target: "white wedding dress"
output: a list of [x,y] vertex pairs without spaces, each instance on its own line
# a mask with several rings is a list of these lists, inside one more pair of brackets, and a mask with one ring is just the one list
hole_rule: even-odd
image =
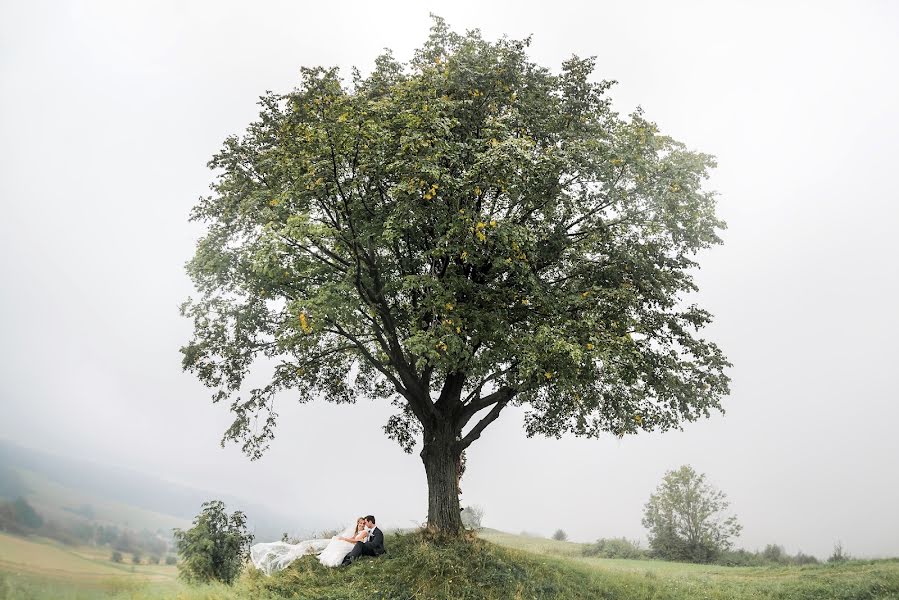
[[[286,568],[296,559],[307,554],[319,554],[319,560],[324,566],[333,567],[338,567],[353,547],[353,543],[340,540],[336,536],[329,539],[316,539],[304,540],[296,544],[291,544],[284,541],[254,544],[251,548],[250,553],[251,560],[254,566],[268,575]],[[354,536],[355,524],[342,532],[340,537],[350,537]]]

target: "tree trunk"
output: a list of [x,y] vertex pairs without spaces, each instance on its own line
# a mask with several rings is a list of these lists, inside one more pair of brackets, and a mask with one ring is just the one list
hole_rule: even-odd
[[443,533],[457,535],[463,531],[463,526],[460,513],[459,492],[460,463],[461,453],[457,447],[455,438],[448,430],[432,435],[425,434],[424,447],[421,454],[426,473],[428,485],[428,527]]

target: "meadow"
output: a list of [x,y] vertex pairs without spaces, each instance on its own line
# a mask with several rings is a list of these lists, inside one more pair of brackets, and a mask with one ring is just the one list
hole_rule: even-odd
[[388,556],[365,560],[346,569],[325,569],[312,556],[298,560],[288,569],[271,577],[249,570],[234,587],[220,585],[190,586],[178,581],[175,566],[120,563],[111,563],[108,552],[91,547],[67,547],[52,541],[34,538],[25,539],[0,534],[0,598],[83,600],[153,600],[172,597],[181,600],[227,600],[241,598],[355,599],[404,598],[502,599],[507,598],[599,598],[623,600],[728,600],[757,599],[786,600],[837,599],[842,600],[899,599],[899,560],[851,561],[847,563],[782,567],[733,567],[640,560],[607,559],[581,556],[584,545],[486,530],[471,543],[438,544],[415,533],[394,533],[387,536]]

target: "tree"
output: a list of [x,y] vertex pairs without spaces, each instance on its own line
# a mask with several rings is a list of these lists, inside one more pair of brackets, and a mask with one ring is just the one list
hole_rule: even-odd
[[123,560],[123,556],[121,552],[116,550],[112,552],[111,556],[111,560],[112,562],[121,563]]
[[[193,319],[194,336],[182,349],[182,364],[211,389],[214,402],[229,401],[234,420],[221,441],[237,441],[252,460],[260,457],[275,434],[275,396],[288,389],[301,404],[317,398],[349,404],[361,397],[383,399],[397,407],[383,431],[410,453],[419,442],[428,485],[428,525],[449,533],[461,531],[459,484],[464,468],[464,452],[509,405],[526,406],[526,435],[618,436],[679,427],[710,413],[728,391],[727,361],[716,345],[697,336],[712,315],[679,297],[696,289],[691,272],[695,252],[719,242],[714,194],[701,188],[714,161],[665,135],[638,110],[625,119],[612,110],[606,93],[614,82],[591,80],[595,59],[571,57],[556,75],[527,59],[529,40],[484,41],[477,29],[460,36],[436,16],[429,38],[406,65],[383,53],[367,78],[354,69],[352,87],[343,86],[336,68],[303,68],[300,86],[290,93],[262,95],[260,116],[241,137],[230,136],[208,165],[218,172],[211,194],[194,206],[189,219],[209,224],[186,268],[202,297],[183,302],[180,314]],[[270,382],[260,388],[241,390],[244,379],[259,356],[273,368]]]
[[217,500],[202,503],[203,511],[193,520],[193,527],[185,531],[175,528],[174,535],[178,553],[181,559],[178,563],[179,577],[189,582],[204,583],[215,579],[230,585],[237,578],[249,556],[249,550],[254,536],[247,533],[245,517],[241,511],[236,511],[229,517],[222,502]]
[[482,526],[482,522],[485,512],[483,507],[479,505],[469,505],[463,508],[461,516],[463,526],[469,529],[480,529]]
[[568,537],[566,532],[561,529],[559,529],[554,532],[552,539],[559,541],[567,541]]
[[735,516],[723,516],[729,505],[724,493],[705,483],[705,475],[696,473],[688,464],[666,473],[661,484],[651,496],[644,509],[643,525],[649,530],[649,544],[655,554],[669,560],[686,560],[696,562],[710,562],[721,552],[730,549],[732,537],[738,536],[742,528]]
[[850,556],[844,551],[842,542],[838,540],[834,545],[833,551],[831,555],[827,560],[828,563],[844,562],[850,560]]

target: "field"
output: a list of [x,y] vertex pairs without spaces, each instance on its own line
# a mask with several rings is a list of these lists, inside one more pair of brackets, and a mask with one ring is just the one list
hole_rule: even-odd
[[179,585],[176,581],[177,570],[174,566],[121,563],[113,563],[110,559],[111,552],[106,549],[87,547],[68,547],[51,540],[36,538],[23,539],[0,533],[0,598],[15,598],[33,592],[43,592],[38,597],[58,597],[61,592],[66,591],[64,597],[89,597],[147,587],[154,588],[162,593],[175,590]]
[[[618,581],[621,586],[633,588],[634,598],[802,598],[843,598],[847,600],[859,598],[899,598],[899,559],[862,561],[853,561],[838,565],[831,564],[781,567],[733,567],[650,560],[634,560],[585,557],[581,555],[584,544],[565,542],[488,530],[481,537],[496,544],[550,557],[562,558],[566,562]],[[653,594],[664,588],[667,595],[657,596]],[[648,581],[654,585],[644,585]]]
[[0,534],[0,598],[81,600],[106,599],[154,600],[173,597],[182,600],[291,597],[344,599],[381,598],[600,598],[626,600],[760,599],[783,600],[838,599],[842,600],[899,599],[899,560],[855,561],[839,565],[815,565],[799,567],[729,567],[644,560],[615,560],[580,556],[582,545],[486,530],[472,550],[465,545],[434,548],[412,533],[387,536],[388,556],[340,570],[324,569],[310,556],[296,562],[291,568],[271,578],[249,572],[235,587],[217,586],[190,587],[177,580],[175,566],[112,564],[107,550],[83,547],[70,548],[48,540],[19,538]]

